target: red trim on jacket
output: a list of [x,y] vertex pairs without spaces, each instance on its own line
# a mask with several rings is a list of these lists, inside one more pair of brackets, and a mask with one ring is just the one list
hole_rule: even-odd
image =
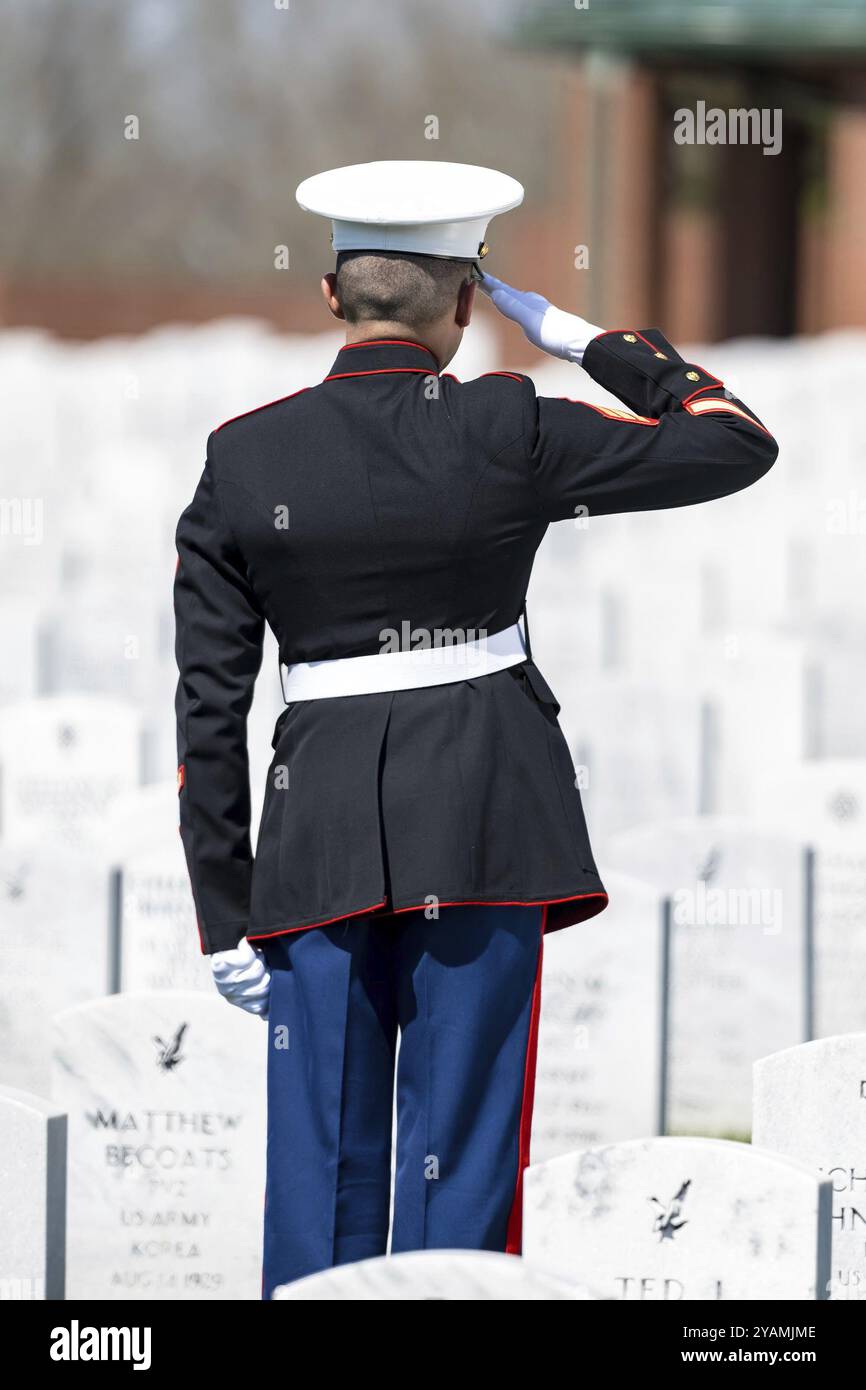
[[523,1091],[520,1116],[518,1146],[518,1167],[514,1195],[508,1220],[505,1253],[520,1255],[522,1246],[522,1224],[523,1174],[530,1161],[530,1143],[534,1100],[541,999],[543,949],[547,912],[546,906],[542,913],[537,966],[531,1005],[530,1020],[525,1058]]
[[[707,382],[681,400],[681,404],[685,405],[696,396],[704,391],[724,386],[723,381],[715,376],[697,363],[688,363],[677,354],[680,362],[691,370],[697,370],[708,378]],[[622,337],[626,334],[630,334],[647,345],[656,356],[660,350],[637,329],[610,329],[595,336],[599,339],[606,336],[617,335]],[[665,354],[666,360],[675,361]]]
[[[540,906],[545,909],[544,922],[546,931],[547,914],[546,909],[551,905],[582,900],[603,899],[602,905],[593,916],[604,909],[609,900],[607,893],[597,891],[552,899],[524,900],[459,900],[436,904],[436,908],[463,906]],[[338,915],[329,919],[247,936],[250,941],[272,939],[279,936],[312,929],[387,908],[387,899],[369,907]],[[398,909],[390,909],[385,915],[392,916],[415,911],[422,911],[431,906],[427,901]]]
[[502,377],[506,377],[515,380],[522,385],[524,379],[520,376],[512,372],[503,370],[495,370],[481,374],[482,377],[488,377],[493,375]]
[[654,355],[659,351],[653,343],[637,330],[629,330],[637,339],[643,342],[650,348]]
[[201,954],[204,955],[210,954],[206,951],[200,918],[196,912],[196,923],[201,949]]
[[248,934],[246,939],[252,941],[265,940],[282,935],[305,930],[310,930],[349,918],[373,912],[387,905],[387,898],[371,906],[348,913],[341,913],[334,917],[313,923],[287,928],[280,929],[276,931],[252,935]]
[[606,336],[619,336],[624,338],[626,334],[631,334],[637,339],[645,343],[652,351],[654,355],[660,350],[639,331],[633,328],[615,328],[613,329],[605,330],[595,335],[590,341],[595,341]]
[[709,380],[701,386],[699,386],[686,397],[681,400],[684,407],[697,396],[708,390],[714,390],[719,388],[724,389],[724,384],[722,380],[714,376],[703,368],[698,364],[690,364],[690,370],[695,369],[707,376]]
[[[436,903],[437,908],[468,905],[473,906],[479,905],[488,906],[541,906],[546,909],[549,905],[592,898],[603,898],[607,901],[609,896],[605,893],[595,892],[568,896],[553,899],[523,900],[460,900]],[[398,915],[405,912],[422,910],[432,904],[424,903],[398,909],[393,909],[391,915]]]
[[291,399],[312,388],[305,386],[296,391],[285,396],[262,404],[227,420],[215,428],[214,433],[228,425],[236,421],[280,403]]
[[401,373],[422,374],[428,377],[439,375],[436,371],[425,368],[400,367],[396,368],[371,369],[359,371],[342,373],[333,373],[322,379],[326,382],[331,380],[382,374],[396,374]]
[[426,352],[435,359],[435,355],[430,348],[420,343],[411,340],[391,339],[376,339],[374,340],[367,340],[346,344],[339,350],[342,351],[374,346],[391,345],[395,345],[408,346],[418,348]]

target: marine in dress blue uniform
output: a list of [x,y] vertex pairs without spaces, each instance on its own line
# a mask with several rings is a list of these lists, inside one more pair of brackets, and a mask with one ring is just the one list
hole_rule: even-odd
[[[777,444],[756,415],[701,366],[684,360],[657,329],[600,330],[487,276],[483,288],[539,345],[577,362],[628,409],[538,397],[528,375],[505,371],[460,383],[419,334],[353,335],[322,382],[229,422],[210,434],[202,479],[179,524],[176,587],[180,819],[202,944],[218,963],[246,950],[232,978],[261,977],[256,1011],[269,1007],[268,1138],[264,1291],[331,1265],[384,1253],[388,1242],[393,1097],[398,1105],[392,1250],[438,1247],[519,1251],[521,1176],[528,1159],[544,935],[597,915],[608,902],[593,856],[555,697],[517,634],[534,557],[549,524],[568,518],[687,505],[725,496],[759,480],[776,458]],[[466,165],[361,165],[308,180],[297,192],[302,205],[332,218],[337,253],[443,259],[466,267],[465,303],[491,217],[519,203],[523,190],[506,176]],[[286,672],[287,707],[278,721],[256,852],[252,855],[246,725],[267,623],[276,635]],[[388,652],[394,635],[408,633],[422,651],[444,633],[457,658],[447,669]]]

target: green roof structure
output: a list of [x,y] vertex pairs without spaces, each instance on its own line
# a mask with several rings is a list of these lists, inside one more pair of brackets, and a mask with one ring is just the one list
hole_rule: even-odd
[[704,62],[749,60],[769,66],[816,65],[844,60],[844,66],[861,66],[866,58],[866,0],[590,0],[586,8],[578,8],[573,0],[530,0],[521,7],[514,39],[527,46],[569,48],[639,57],[646,63],[669,63],[683,57]]

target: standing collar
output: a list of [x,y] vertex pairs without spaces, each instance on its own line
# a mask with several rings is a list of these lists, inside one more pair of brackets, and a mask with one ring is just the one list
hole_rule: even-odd
[[392,372],[413,372],[438,376],[439,368],[436,358],[430,349],[409,339],[379,338],[347,345],[341,349],[325,380]]

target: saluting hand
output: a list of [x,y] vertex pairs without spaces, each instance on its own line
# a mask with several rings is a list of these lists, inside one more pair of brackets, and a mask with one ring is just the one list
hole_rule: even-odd
[[488,295],[497,309],[506,317],[518,323],[529,341],[548,354],[580,364],[585,349],[589,342],[603,330],[582,318],[559,309],[538,293],[520,291],[486,273],[479,282],[481,290]]
[[265,963],[263,953],[252,946],[248,940],[242,939],[237,948],[214,953],[211,957],[213,976],[218,991],[231,1003],[263,1018],[267,1018],[270,984],[270,974]]

